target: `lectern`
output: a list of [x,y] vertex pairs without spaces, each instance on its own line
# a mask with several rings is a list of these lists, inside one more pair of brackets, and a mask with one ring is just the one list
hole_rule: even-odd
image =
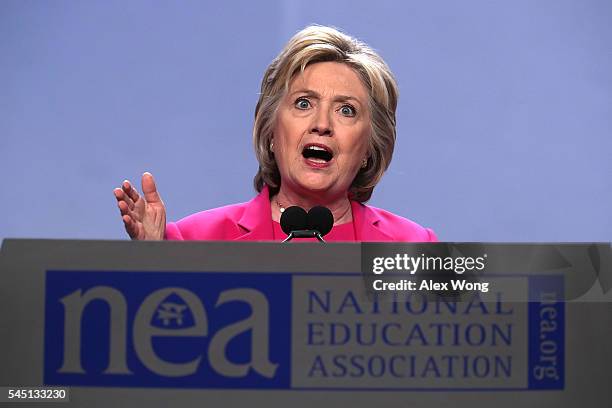
[[[506,298],[503,290],[495,288],[458,299],[411,293],[391,299],[374,295],[362,269],[362,244],[189,242],[146,242],[42,240],[4,240],[0,257],[0,387],[69,387],[70,400],[65,406],[102,407],[114,406],[183,407],[248,406],[334,407],[339,406],[484,406],[508,407],[525,406],[553,407],[602,406],[612,400],[609,371],[612,367],[612,302],[600,292],[598,301],[576,299],[569,302],[544,290],[538,301],[521,302]],[[534,291],[533,278],[513,269],[502,276],[516,290]]]

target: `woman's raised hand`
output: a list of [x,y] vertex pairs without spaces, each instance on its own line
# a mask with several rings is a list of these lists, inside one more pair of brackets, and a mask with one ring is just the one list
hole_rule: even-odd
[[127,179],[123,182],[121,188],[114,189],[114,194],[117,200],[126,231],[133,240],[162,240],[164,237],[166,221],[166,212],[164,204],[156,188],[155,181],[151,173],[145,172],[142,177],[142,189],[143,195],[142,197]]

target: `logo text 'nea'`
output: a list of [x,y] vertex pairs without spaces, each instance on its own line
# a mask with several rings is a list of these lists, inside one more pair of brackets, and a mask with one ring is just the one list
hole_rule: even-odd
[[[252,312],[248,317],[225,326],[213,333],[209,333],[208,315],[202,301],[192,291],[178,287],[165,287],[150,293],[138,307],[131,329],[135,353],[144,366],[157,375],[168,377],[181,377],[194,374],[201,363],[203,357],[207,357],[210,367],[219,375],[230,378],[244,378],[251,369],[265,378],[273,378],[279,364],[273,364],[269,358],[269,304],[265,295],[254,288],[238,288],[221,291],[215,304],[215,308],[231,302],[242,302],[247,304]],[[133,374],[128,366],[126,353],[128,324],[128,309],[125,297],[119,290],[110,286],[95,286],[84,292],[80,288],[59,299],[64,308],[64,328],[63,361],[57,373],[74,374],[86,374],[81,363],[81,329],[85,307],[94,300],[104,301],[108,307],[110,320],[108,365],[102,374]],[[211,336],[206,354],[181,363],[167,361],[156,353],[153,346],[153,337],[189,337],[204,338]],[[229,343],[237,336],[250,330],[250,361],[239,363],[228,360],[226,350]],[[168,301],[169,297],[179,301]],[[153,326],[154,321],[161,322]]]

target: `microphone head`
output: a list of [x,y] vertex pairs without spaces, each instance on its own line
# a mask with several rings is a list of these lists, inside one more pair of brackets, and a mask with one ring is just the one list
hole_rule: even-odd
[[305,210],[298,206],[292,206],[287,208],[282,213],[280,219],[280,224],[283,231],[288,235],[293,231],[299,230],[303,230],[307,229],[308,223],[308,216]]
[[330,232],[333,226],[334,220],[332,212],[328,208],[321,206],[316,206],[311,208],[307,216],[308,225],[307,229],[316,230],[323,236]]

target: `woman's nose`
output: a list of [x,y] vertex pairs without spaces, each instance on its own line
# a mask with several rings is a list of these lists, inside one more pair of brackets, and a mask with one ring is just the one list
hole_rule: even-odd
[[329,116],[329,112],[325,109],[320,109],[314,117],[313,123],[310,132],[315,133],[321,136],[332,136],[333,132],[331,121]]

